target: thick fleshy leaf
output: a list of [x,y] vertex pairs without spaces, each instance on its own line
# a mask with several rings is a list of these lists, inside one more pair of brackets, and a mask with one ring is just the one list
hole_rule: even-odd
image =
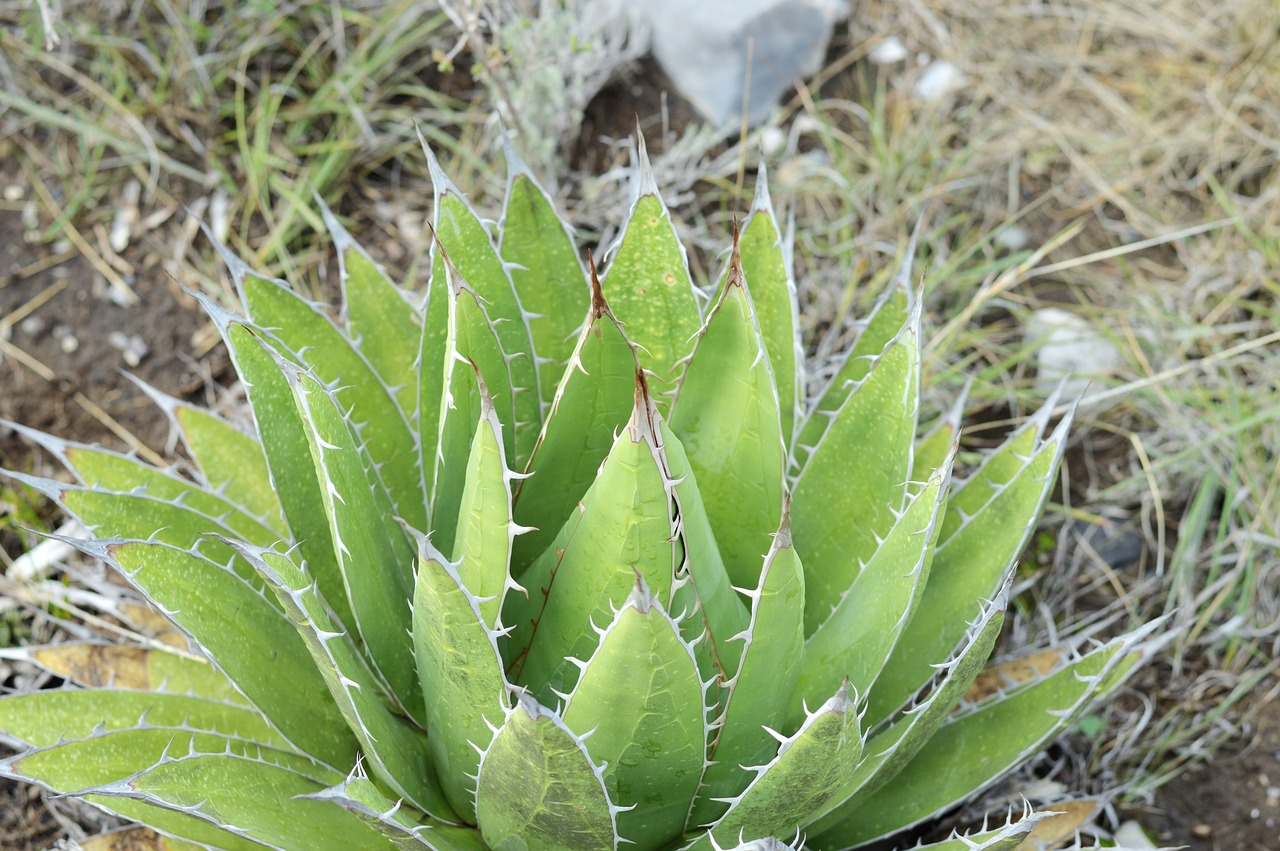
[[927,696],[916,706],[886,727],[878,723],[872,726],[878,731],[865,743],[865,757],[842,784],[827,812],[814,819],[809,833],[815,835],[826,830],[846,813],[856,813],[866,798],[899,774],[945,722],[989,658],[1004,621],[1009,591],[1007,576],[1004,586],[993,602],[982,606],[959,649],[942,667]]
[[292,392],[268,343],[207,298],[200,297],[201,304],[219,328],[245,389],[255,420],[273,485],[292,536],[322,591],[345,622],[350,622],[351,616],[344,583],[330,534],[328,518],[311,454],[310,443]]
[[483,224],[462,195],[443,173],[431,152],[425,145],[435,192],[434,217],[437,242],[433,249],[432,279],[434,283],[456,273],[482,299],[507,360],[510,376],[510,397],[501,396],[496,387],[497,378],[487,366],[475,359],[501,406],[514,406],[514,421],[503,425],[515,431],[508,443],[508,466],[520,470],[527,461],[541,424],[541,407],[537,371],[527,314],[522,306],[506,267]]
[[846,685],[806,718],[799,730],[793,736],[782,738],[774,760],[757,768],[757,775],[743,792],[734,798],[728,811],[700,841],[691,847],[704,851],[709,848],[712,835],[721,844],[741,840],[795,835],[811,814],[825,806],[861,757],[863,744],[860,720],[856,711],[856,696],[851,696]]
[[753,777],[747,767],[765,763],[777,749],[777,741],[765,730],[782,728],[787,705],[778,697],[793,690],[799,677],[803,646],[803,571],[791,541],[788,515],[785,510],[753,596],[750,624],[742,635],[743,647],[739,670],[725,685],[725,704],[711,756],[698,797],[687,821],[691,825],[711,824],[723,814],[727,805],[716,798],[729,798],[743,790]]
[[565,364],[571,356],[585,306],[590,296],[569,227],[556,211],[553,203],[508,143],[505,147],[509,175],[502,223],[500,251],[522,306],[528,313],[529,332],[538,358],[542,400],[546,403],[554,397]]
[[741,642],[732,640],[747,628],[751,614],[734,588],[723,563],[691,465],[683,446],[651,405],[649,417],[655,422],[662,437],[660,464],[666,474],[666,486],[674,501],[676,525],[673,533],[681,546],[670,610],[688,615],[681,619],[681,628],[687,640],[695,642],[704,676],[726,680],[737,670],[742,650]]
[[281,534],[287,534],[288,526],[284,519],[280,502],[271,483],[271,477],[261,443],[236,425],[210,411],[163,393],[134,376],[126,374],[166,415],[182,439],[204,485]]
[[185,753],[194,749],[241,754],[253,754],[256,758],[279,761],[304,776],[325,778],[336,776],[331,770],[309,763],[304,759],[216,733],[197,731],[189,726],[171,727],[146,726],[114,730],[98,730],[83,739],[67,740],[51,747],[32,749],[0,762],[0,775],[38,784],[53,791],[76,793],[92,803],[126,818],[139,820],[169,834],[228,851],[250,851],[262,848],[259,844],[228,831],[227,826],[211,824],[191,814],[164,809],[144,800],[119,798],[85,793],[131,776],[166,759],[166,754]]
[[327,787],[322,783],[284,767],[254,757],[219,753],[196,753],[175,758],[168,757],[130,778],[99,786],[95,792],[105,797],[144,801],[190,814],[230,831],[288,851],[321,848],[341,848],[353,851],[381,851],[395,846],[352,812],[306,797]]
[[462,584],[478,600],[485,625],[496,628],[505,593],[513,584],[509,572],[513,540],[521,529],[513,523],[511,483],[515,475],[505,466],[502,429],[491,400],[481,384],[481,403],[480,418],[469,455],[468,468],[457,521],[453,555]]
[[208,656],[281,733],[301,751],[336,767],[347,767],[355,760],[356,744],[299,634],[279,610],[277,600],[269,601],[228,568],[197,553],[153,542],[110,542],[77,542],[83,551],[115,566],[121,574],[199,643]]
[[516,484],[515,517],[520,524],[533,529],[515,540],[512,560],[513,570],[521,571],[546,550],[589,489],[611,447],[614,434],[628,419],[634,407],[635,376],[638,366],[635,350],[612,314],[602,294],[592,265],[592,306],[555,394],[528,466],[529,477]]
[[993,830],[983,830],[963,835],[953,834],[950,838],[936,842],[921,844],[914,847],[912,851],[1016,851],[1028,840],[1039,825],[1043,825],[1046,819],[1050,817],[1048,813],[1026,813],[1024,817],[1016,821],[1011,820]]
[[196,730],[209,730],[283,750],[293,749],[257,711],[243,706],[182,694],[104,689],[77,689],[50,690],[0,698],[0,728],[6,737],[34,747],[50,747],[65,739],[87,738],[99,727],[118,730],[134,726],[141,722],[160,727],[190,727]]
[[434,544],[445,552],[452,552],[472,443],[481,417],[482,397],[488,396],[490,406],[500,411],[498,418],[502,424],[505,461],[508,468],[515,469],[511,444],[516,413],[512,403],[512,377],[500,338],[480,297],[458,276],[445,258],[445,263],[450,285],[443,395],[440,399],[439,434],[433,445],[438,447],[434,460],[436,468],[432,498],[432,532]]
[[413,611],[413,638],[420,682],[424,698],[433,762],[446,794],[454,809],[470,821],[475,819],[475,784],[480,750],[489,744],[494,729],[503,721],[509,705],[507,684],[496,642],[498,634],[483,618],[480,601],[466,589],[456,567],[449,563],[424,540],[419,542],[419,561]]
[[925,434],[916,440],[912,462],[912,479],[922,480],[944,465],[955,447],[959,438],[966,400],[968,395],[967,385],[949,410],[940,417]]
[[641,139],[636,172],[635,201],[604,279],[605,291],[614,313],[632,341],[643,351],[642,362],[651,373],[652,390],[659,407],[664,412],[669,404],[667,397],[676,384],[680,362],[688,355],[700,324],[699,312],[684,250],[671,222],[669,212],[658,194],[644,145]]
[[277,595],[312,656],[348,726],[361,743],[363,759],[373,775],[399,795],[427,814],[448,820],[455,817],[432,770],[427,738],[423,731],[393,713],[380,694],[385,690],[342,625],[338,622],[303,568],[279,552],[240,550],[253,563]]
[[761,331],[743,271],[736,233],[727,283],[697,339],[671,410],[670,427],[685,449],[728,575],[737,586],[752,587],[759,576],[761,564],[780,519],[786,453],[779,416],[779,401]]
[[615,849],[618,844],[615,807],[610,801],[600,770],[592,761],[581,738],[570,731],[559,717],[523,693],[481,758],[477,792],[478,825],[487,845],[495,851],[528,848],[571,851],[578,849]]
[[354,813],[386,838],[400,851],[489,851],[474,828],[447,825],[430,818],[404,805],[403,800],[388,798],[357,766],[356,770],[342,783],[308,796],[310,799],[330,802]]
[[933,673],[932,666],[946,658],[963,633],[965,619],[977,602],[994,597],[1008,569],[1019,557],[1055,482],[1070,416],[1043,444],[1035,445],[1035,421],[1015,434],[968,479],[954,488],[939,535],[928,583],[912,621],[907,625],[885,671],[870,696],[871,717],[884,717],[918,690]]
[[659,848],[681,832],[702,773],[707,747],[705,689],[692,648],[680,637],[680,629],[639,579],[634,591],[602,633],[595,653],[581,665],[581,676],[562,713],[565,726],[583,736],[592,761],[604,766],[603,775],[611,802],[625,810],[617,815],[618,837],[642,851]]
[[800,344],[797,296],[791,265],[769,194],[766,169],[762,160],[757,173],[755,195],[750,213],[743,227],[740,244],[742,268],[749,287],[776,388],[782,432],[787,446],[791,447],[796,421],[800,414],[801,395],[804,387],[804,356]]
[[807,465],[814,449],[828,429],[831,421],[860,382],[867,377],[875,361],[899,335],[902,328],[913,321],[912,317],[920,308],[913,294],[911,280],[912,269],[919,231],[918,227],[910,239],[902,264],[887,290],[879,297],[871,312],[864,321],[853,345],[845,352],[842,360],[800,427],[793,448],[793,473],[799,474]]
[[795,485],[792,503],[792,525],[795,543],[806,570],[806,634],[811,634],[827,617],[895,521],[905,501],[919,401],[919,308],[871,367],[869,372],[839,407]]
[[[1109,642],[1039,681],[1013,689],[953,715],[918,752],[906,772],[902,772],[838,820],[823,819],[828,828],[815,832],[820,840],[834,840],[851,845],[889,835],[912,826],[976,794],[1035,753],[1066,728],[1085,707],[1117,686],[1144,654],[1140,642],[1150,630],[1145,629]],[[934,783],[921,784],[920,777],[934,778]]]
[[418,442],[395,395],[360,351],[325,312],[323,306],[304,301],[282,282],[257,275],[233,257],[223,253],[247,311],[259,334],[278,344],[275,350],[314,374],[315,378],[331,386],[342,410],[360,430],[361,440],[376,467],[397,514],[418,528],[425,528],[424,488],[418,460]]
[[599,641],[592,624],[608,623],[614,609],[627,599],[638,573],[658,599],[669,599],[678,554],[673,532],[673,512],[654,420],[656,413],[646,394],[637,389],[635,410],[630,422],[617,437],[579,512],[569,519],[554,542],[519,580],[529,596],[509,595],[503,622],[514,627],[506,657],[512,660],[513,679],[549,702],[551,690],[568,692],[578,673],[564,657],[587,658]]
[[60,677],[85,688],[114,688],[147,691],[166,691],[243,705],[246,701],[226,677],[206,660],[189,654],[175,652],[161,647],[87,642],[69,642],[55,645],[3,648],[0,658],[31,662]]
[[798,688],[792,701],[791,716],[799,719],[803,700],[814,701],[846,679],[863,694],[871,690],[920,598],[927,581],[950,476],[950,458],[916,494],[844,594],[829,618],[822,622],[805,643]]
[[392,503],[381,486],[382,475],[374,460],[366,455],[363,435],[343,412],[335,395],[312,376],[285,362],[279,364],[294,394],[311,449],[313,465],[321,485],[321,495],[354,624],[335,623],[339,631],[354,627],[363,641],[366,660],[388,686],[395,697],[414,716],[420,716],[421,706],[409,636],[411,620],[408,602],[412,594],[412,569],[414,552],[407,535],[395,521]]
[[386,386],[392,390],[402,410],[411,413],[416,411],[418,386],[414,372],[421,333],[420,319],[401,291],[338,221],[326,204],[317,196],[326,225],[338,256],[343,300],[343,311],[349,336]]

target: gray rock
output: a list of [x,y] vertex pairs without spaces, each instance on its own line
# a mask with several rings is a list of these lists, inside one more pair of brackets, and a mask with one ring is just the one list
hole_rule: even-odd
[[819,71],[835,22],[849,14],[848,0],[613,0],[616,7],[650,29],[653,53],[682,96],[688,100],[714,125],[727,128],[738,124],[745,109],[749,125],[762,123],[797,79]]

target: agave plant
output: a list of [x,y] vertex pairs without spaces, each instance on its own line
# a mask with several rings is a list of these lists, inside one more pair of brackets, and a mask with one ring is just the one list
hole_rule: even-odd
[[[186,638],[179,646],[66,643],[20,654],[65,678],[66,687],[0,699],[0,729],[20,750],[0,770],[153,827],[167,849],[575,849],[854,848],[922,824],[970,799],[1036,752],[1121,681],[1145,652],[1142,635],[1040,651],[1035,676],[981,675],[1001,628],[1015,565],[1056,477],[1068,422],[1050,428],[1051,403],[960,477],[956,473],[959,405],[926,429],[921,408],[920,298],[911,289],[911,253],[822,393],[807,400],[790,259],[761,171],[755,199],[712,296],[698,291],[640,145],[631,211],[602,276],[582,267],[570,230],[514,153],[502,222],[493,235],[433,160],[436,242],[426,298],[397,287],[325,209],[342,267],[343,303],[339,317],[223,251],[241,302],[239,314],[199,297],[221,331],[248,396],[253,432],[152,390],[184,441],[189,461],[173,470],[17,427],[67,464],[75,484],[7,473],[44,491],[92,533],[76,547],[108,564]],[[927,848],[1013,848],[1042,815],[1032,814]]]

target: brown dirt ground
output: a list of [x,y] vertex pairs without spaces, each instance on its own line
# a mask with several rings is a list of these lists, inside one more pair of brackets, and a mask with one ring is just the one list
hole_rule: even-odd
[[[162,449],[169,425],[147,398],[122,375],[128,368],[122,353],[107,342],[112,331],[141,336],[150,348],[132,373],[171,395],[189,399],[204,395],[210,381],[226,383],[232,377],[225,352],[219,345],[199,361],[192,359],[193,337],[206,323],[195,302],[157,267],[143,272],[131,283],[140,300],[137,306],[123,308],[111,300],[99,275],[79,256],[30,274],[23,271],[54,254],[50,247],[24,242],[19,203],[0,204],[0,320],[55,287],[56,294],[32,313],[35,322],[18,321],[8,341],[52,372],[52,381],[10,357],[0,357],[0,417],[73,439],[124,448],[124,444],[91,409],[93,404],[151,448]],[[1135,814],[1159,844],[1208,851],[1263,851],[1280,847],[1280,719],[1263,718],[1257,736],[1237,749],[1220,752],[1161,787],[1152,805]],[[624,138],[633,131],[638,115],[658,115],[657,69],[644,63],[633,78],[609,85],[586,112],[583,139]],[[63,832],[34,789],[0,780],[0,848],[22,851],[49,847]],[[35,463],[30,447],[0,427],[0,466],[28,470]],[[571,149],[574,163],[587,171],[596,163],[592,144],[581,141]],[[79,346],[69,353],[63,348],[60,325],[72,330]],[[693,116],[686,104],[672,96],[670,106],[682,122]],[[0,172],[0,186],[19,182],[18,175]],[[654,124],[641,118],[648,131]]]

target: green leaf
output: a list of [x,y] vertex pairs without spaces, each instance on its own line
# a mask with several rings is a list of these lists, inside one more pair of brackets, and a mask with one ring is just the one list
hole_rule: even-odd
[[936,842],[921,844],[914,847],[912,851],[1017,851],[1025,845],[1029,835],[1037,825],[1053,814],[1046,812],[1025,813],[1021,819],[1015,822],[1011,820],[993,830],[984,830],[971,833],[962,836],[954,832],[950,838]]
[[704,677],[725,680],[737,669],[742,650],[742,643],[732,640],[747,628],[751,615],[733,586],[723,563],[691,465],[682,445],[651,405],[650,419],[657,422],[662,439],[662,462],[668,491],[673,495],[676,523],[674,533],[680,546],[670,609],[691,613],[680,622],[683,633],[691,643],[695,642]]
[[451,826],[425,816],[404,805],[404,801],[388,798],[357,766],[356,771],[341,783],[308,796],[309,799],[331,802],[355,814],[386,838],[400,851],[419,851],[424,848],[433,851],[489,851],[474,828]]
[[912,478],[918,481],[930,475],[946,463],[958,441],[968,392],[967,385],[949,410],[937,420],[924,436],[917,439],[913,453],[912,466]]
[[878,723],[872,727],[877,731],[865,745],[865,757],[843,783],[824,814],[811,820],[810,834],[815,835],[825,831],[848,813],[856,813],[865,799],[907,767],[922,747],[928,743],[964,695],[989,658],[1004,621],[1011,578],[1009,574],[1003,587],[993,602],[977,607],[978,614],[958,650],[943,665],[927,696],[917,705],[885,727]]
[[492,389],[500,405],[514,407],[515,416],[503,425],[515,430],[508,443],[508,467],[521,470],[528,459],[541,424],[540,392],[528,317],[520,302],[511,278],[485,227],[465,199],[445,175],[424,143],[435,191],[435,229],[437,242],[433,249],[432,281],[442,280],[455,274],[465,280],[483,302],[503,351],[508,354],[510,397],[502,398],[497,389],[498,378],[486,364],[473,357]]
[[275,847],[296,851],[319,848],[341,848],[356,851],[380,851],[395,847],[355,814],[323,801],[312,800],[307,797],[326,788],[324,784],[284,767],[249,756],[217,753],[195,753],[175,758],[168,757],[133,777],[97,787],[96,792],[106,797],[139,800],[180,811]]
[[684,250],[670,220],[668,211],[658,194],[642,139],[636,179],[636,199],[623,230],[622,237],[604,278],[604,289],[614,313],[632,341],[644,352],[643,365],[653,373],[651,380],[654,396],[661,410],[667,410],[667,397],[676,384],[679,363],[687,356],[700,324],[699,312]]
[[197,641],[206,654],[258,709],[299,750],[338,768],[354,763],[357,747],[302,639],[277,606],[227,568],[200,554],[151,541],[77,542],[84,553],[110,563],[169,618]]
[[495,726],[504,719],[509,705],[508,688],[496,642],[498,632],[484,621],[480,601],[466,589],[456,568],[423,540],[419,542],[419,563],[413,610],[413,637],[421,687],[425,701],[429,740],[433,761],[446,794],[454,809],[470,821],[475,819],[475,779],[479,762],[479,749],[489,744]]
[[508,142],[505,147],[509,176],[501,232],[500,252],[524,310],[528,312],[529,332],[538,358],[542,400],[551,400],[555,395],[562,367],[572,354],[584,308],[590,296],[569,227],[557,213],[551,200]]
[[844,400],[796,483],[792,501],[793,535],[806,572],[806,634],[810,634],[825,620],[878,546],[878,539],[888,532],[905,502],[919,399],[919,308],[871,367],[865,378]]
[[385,690],[361,655],[354,641],[334,616],[304,569],[283,554],[239,547],[240,552],[257,567],[277,595],[312,656],[338,708],[362,746],[362,755],[373,774],[396,794],[434,817],[450,820],[455,817],[430,766],[429,742],[423,732],[392,712],[380,696]]
[[742,269],[749,287],[776,388],[782,432],[787,448],[792,445],[795,425],[800,413],[801,398],[804,385],[804,356],[800,348],[797,296],[791,265],[769,195],[766,169],[762,160],[757,173],[756,188],[751,210],[743,227],[740,246]]
[[1036,448],[1034,433],[1027,439],[1027,429],[1017,432],[968,479],[953,489],[936,547],[928,583],[912,621],[907,626],[870,699],[871,717],[884,717],[917,691],[932,674],[934,664],[946,658],[964,633],[965,619],[979,601],[993,598],[1007,573],[1023,550],[1055,481],[1070,417],[1065,418],[1051,437]]
[[421,334],[421,322],[417,313],[405,299],[405,295],[342,226],[317,194],[316,198],[338,255],[345,316],[348,334],[385,385],[393,391],[401,409],[406,412],[416,412],[418,385],[414,371]]
[[850,845],[885,837],[920,823],[981,791],[1042,748],[1067,727],[1081,711],[1116,687],[1144,653],[1139,643],[1149,631],[1145,629],[1108,643],[1044,678],[959,711],[944,723],[904,770],[837,821],[823,820],[831,826],[816,831],[818,843],[837,841]]
[[863,741],[855,698],[851,698],[847,684],[806,718],[794,736],[780,738],[781,743],[773,760],[757,768],[757,775],[746,789],[733,800],[728,811],[694,848],[708,849],[712,835],[721,844],[767,837],[795,835],[808,818],[826,804],[858,762],[863,752]]
[[672,407],[670,426],[686,451],[727,572],[733,583],[749,588],[759,578],[761,564],[780,518],[786,452],[780,423],[778,397],[735,238],[726,285],[699,335]]
[[533,529],[515,540],[512,559],[513,571],[523,570],[549,546],[591,486],[619,428],[626,423],[634,407],[635,376],[638,369],[636,353],[604,300],[592,265],[592,305],[555,394],[527,469],[529,476],[516,484],[515,519],[523,526]]
[[846,680],[863,694],[871,690],[921,597],[927,581],[951,473],[950,458],[917,493],[838,602],[833,612],[806,640],[798,687],[791,708],[792,717],[800,717],[802,699],[815,700]]
[[310,443],[291,389],[280,370],[269,344],[203,295],[197,298],[220,330],[245,389],[257,426],[270,475],[294,541],[320,587],[344,622],[352,621],[342,576],[329,532],[329,524],[311,454]]
[[280,502],[275,492],[262,446],[258,439],[214,413],[163,393],[132,375],[126,375],[163,410],[182,439],[206,487],[281,534],[287,534],[288,526],[284,519]]
[[788,513],[785,509],[752,599],[751,621],[742,636],[744,643],[740,665],[735,676],[725,684],[725,706],[701,790],[688,819],[691,825],[709,824],[723,815],[726,805],[716,798],[730,798],[742,790],[752,778],[747,767],[765,763],[777,749],[777,743],[765,728],[780,729],[786,717],[786,704],[779,696],[790,693],[797,683],[804,646],[803,629],[803,570],[791,542]]
[[591,761],[584,742],[564,725],[561,719],[527,695],[522,693],[516,706],[512,708],[480,761],[477,795],[477,809],[480,831],[491,851],[527,849],[576,851],[580,849],[615,849],[619,843],[615,828],[616,807],[611,803],[598,768]]
[[311,448],[312,462],[321,485],[321,494],[354,623],[339,623],[341,630],[354,626],[364,644],[365,658],[412,717],[420,716],[422,706],[416,679],[409,631],[412,622],[408,604],[413,588],[412,569],[414,552],[407,535],[396,523],[393,506],[381,484],[387,471],[366,455],[362,432],[357,436],[355,424],[345,415],[336,396],[312,376],[283,361],[280,365],[293,392]]
[[802,425],[793,446],[793,459],[796,471],[804,471],[834,417],[860,382],[865,380],[877,358],[899,337],[900,331],[905,325],[918,323],[919,304],[912,291],[911,275],[919,232],[918,226],[908,244],[903,262],[887,290],[879,298],[863,324],[854,343],[849,349]]
[[445,390],[440,402],[440,431],[437,441],[435,484],[432,501],[432,541],[445,552],[452,552],[472,443],[481,419],[482,397],[488,397],[490,407],[497,407],[503,432],[502,444],[507,468],[515,469],[512,448],[515,411],[512,405],[511,376],[498,334],[480,298],[454,271],[446,262],[451,287],[448,316],[447,357],[444,382]]
[[568,692],[577,674],[564,658],[585,659],[599,642],[592,624],[608,622],[613,612],[628,596],[638,573],[659,599],[669,598],[677,556],[671,505],[659,442],[654,430],[656,413],[646,394],[638,393],[632,419],[617,437],[593,485],[584,498],[581,510],[569,519],[554,542],[519,580],[529,596],[509,595],[503,622],[514,627],[505,658],[512,659],[513,679],[547,701],[552,691]]
[[467,474],[457,521],[453,555],[463,585],[469,593],[480,600],[480,608],[486,626],[496,627],[505,594],[514,584],[510,577],[509,568],[513,539],[522,529],[513,523],[511,485],[514,474],[505,466],[501,426],[490,398],[481,384],[481,411],[469,457]]
[[310,370],[317,380],[337,388],[332,393],[360,431],[367,452],[381,472],[381,478],[397,514],[417,528],[425,528],[426,514],[417,440],[396,397],[359,350],[334,323],[320,306],[303,300],[280,281],[259,276],[233,257],[225,258],[257,334],[277,343],[276,350],[302,367]]
[[705,689],[692,648],[680,637],[680,629],[639,578],[631,595],[602,633],[595,653],[581,665],[581,674],[573,693],[567,696],[563,716],[565,726],[585,737],[586,748],[593,762],[604,766],[603,778],[611,801],[622,810],[617,817],[617,836],[640,849],[656,849],[681,832],[701,776],[707,747]]

